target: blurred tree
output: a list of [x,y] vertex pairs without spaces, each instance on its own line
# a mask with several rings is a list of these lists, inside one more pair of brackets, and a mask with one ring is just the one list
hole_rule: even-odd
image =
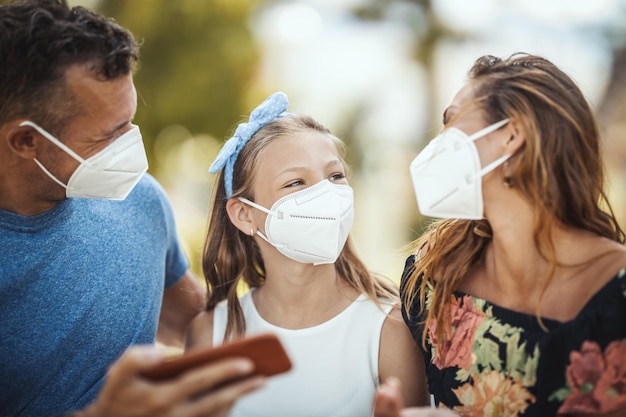
[[[114,17],[119,24],[129,29],[141,44],[140,67],[135,80],[139,98],[136,121],[141,127],[148,152],[152,156],[154,140],[163,129],[172,124],[182,125],[192,134],[205,133],[223,140],[240,116],[247,113],[249,107],[247,103],[258,60],[258,54],[247,24],[248,14],[255,0],[143,0],[139,2],[122,0],[104,0],[95,5],[96,10],[108,16]],[[151,172],[158,174],[160,167],[151,160]]]
[[[437,46],[443,39],[462,39],[465,35],[456,33],[442,23],[433,9],[433,0],[368,0],[353,10],[353,14],[362,20],[391,21],[411,29],[416,40],[413,55],[415,61],[422,65],[426,78],[423,89],[419,92],[426,97],[426,101],[434,103],[436,91],[435,56]],[[401,241],[411,241],[423,232],[430,221],[423,216],[416,209],[410,209],[411,218],[405,220],[406,225],[405,229],[406,237]],[[429,126],[424,130],[424,135],[441,129],[441,117],[438,109],[433,106],[427,106],[426,110],[430,112],[426,117]],[[416,155],[430,137],[426,136],[415,138],[411,149],[405,150],[411,154]],[[346,136],[350,140],[359,122],[358,115],[355,115]],[[407,199],[405,203],[414,208],[416,202],[412,199]],[[358,159],[353,165],[358,169],[361,165]]]
[[603,129],[604,146],[609,184],[609,196],[616,215],[622,227],[626,229],[626,194],[624,185],[626,181],[626,60],[626,44],[622,44],[614,50],[614,59],[612,67],[612,74],[602,101],[599,107],[600,124]]
[[611,77],[607,87],[606,92],[600,105],[598,112],[601,120],[605,125],[614,122],[626,122],[626,45],[621,45],[614,49],[614,58],[611,73]]
[[[353,10],[354,15],[364,20],[385,20],[394,22],[411,29],[417,41],[415,42],[414,59],[421,64],[425,70],[427,79],[425,85],[429,87],[436,85],[435,77],[434,58],[437,45],[443,40],[461,40],[468,35],[457,33],[451,28],[445,26],[440,20],[433,8],[432,0],[369,0]],[[441,119],[437,109],[431,108],[430,110],[435,113],[428,116],[430,127],[427,131],[438,131],[441,126]],[[428,96],[427,102],[435,102],[433,88],[425,88],[421,93]],[[421,148],[424,140],[431,139],[426,137],[417,139],[415,145]],[[399,12],[394,12],[394,8],[398,8]]]

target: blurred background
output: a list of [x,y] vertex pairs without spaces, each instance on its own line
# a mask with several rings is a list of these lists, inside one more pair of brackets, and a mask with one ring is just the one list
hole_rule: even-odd
[[504,57],[519,51],[542,55],[556,63],[577,81],[599,116],[607,167],[609,196],[622,225],[626,227],[626,0],[317,0],[297,1],[201,0],[70,0],[70,4],[87,6],[108,15],[133,32],[141,44],[141,65],[135,79],[139,97],[136,119],[142,130],[150,161],[150,171],[164,186],[174,205],[178,228],[194,271],[201,277],[200,260],[214,178],[207,170],[225,140],[257,104],[274,91],[283,91],[290,97],[290,111],[312,115],[348,144],[355,200],[355,223],[351,234],[358,250],[370,268],[398,282],[406,254],[406,246],[423,232],[424,220],[418,213],[408,169],[411,160],[440,129],[443,110],[464,81],[466,72],[477,57],[488,54]]

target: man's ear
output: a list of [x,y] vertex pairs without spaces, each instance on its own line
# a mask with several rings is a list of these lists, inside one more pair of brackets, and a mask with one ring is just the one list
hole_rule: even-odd
[[507,154],[514,155],[525,143],[526,139],[524,131],[520,123],[516,119],[512,119],[506,126],[507,135],[503,144],[504,150],[503,154]]
[[232,224],[243,233],[253,237],[257,230],[257,226],[253,216],[252,215],[252,208],[243,203],[237,198],[230,198],[226,204],[226,210]]
[[38,140],[37,140],[40,136],[31,126],[21,126],[11,123],[11,125],[5,125],[0,129],[1,135],[1,139],[5,141],[5,144],[11,153],[25,159],[32,159],[36,157]]

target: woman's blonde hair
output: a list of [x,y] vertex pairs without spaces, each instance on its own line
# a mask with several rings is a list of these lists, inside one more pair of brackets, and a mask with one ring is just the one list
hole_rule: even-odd
[[[224,337],[238,336],[244,334],[246,326],[237,291],[241,282],[251,288],[260,287],[265,280],[265,269],[259,248],[254,239],[238,230],[231,222],[226,211],[226,196],[222,170],[217,178],[207,236],[205,243],[202,260],[203,273],[207,283],[209,295],[206,310],[211,312],[221,300],[228,300],[228,318]],[[233,173],[233,193],[230,198],[244,197],[250,200],[255,201],[252,185],[262,153],[270,143],[278,138],[296,135],[311,131],[319,132],[328,136],[336,146],[343,165],[347,168],[345,161],[345,145],[325,127],[310,117],[301,115],[289,115],[275,120],[256,132],[241,151],[235,163]],[[377,303],[379,298],[386,298],[395,303],[399,303],[397,288],[388,281],[369,272],[363,263],[356,254],[349,238],[335,264],[338,276],[360,292],[366,295]]]
[[[480,107],[488,125],[506,118],[517,121],[527,139],[511,161],[511,176],[507,179],[532,205],[535,212],[533,230],[534,243],[544,258],[550,262],[551,270],[540,294],[544,293],[554,274],[558,264],[551,232],[557,224],[584,230],[623,243],[624,233],[619,226],[604,191],[604,175],[598,128],[592,110],[578,87],[567,75],[545,58],[525,54],[514,54],[506,59],[487,56],[480,57],[469,71],[469,80],[474,88],[474,96],[470,104]],[[436,339],[442,343],[448,317],[448,301],[472,267],[484,260],[485,250],[493,235],[488,220],[453,220],[435,221],[424,234],[414,242],[413,250],[421,253],[416,259],[415,268],[403,282],[403,302],[405,314],[413,315],[411,308],[418,293],[424,306],[427,285],[432,284],[433,291],[427,315],[420,317],[427,324],[437,322]],[[428,325],[423,328],[422,342],[426,341]],[[538,301],[536,313],[540,321]]]

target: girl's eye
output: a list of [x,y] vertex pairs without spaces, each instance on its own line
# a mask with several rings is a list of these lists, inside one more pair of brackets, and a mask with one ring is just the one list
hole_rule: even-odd
[[335,173],[330,176],[330,180],[333,181],[337,181],[342,179],[345,178],[345,174],[341,173]]
[[291,187],[299,186],[304,184],[304,182],[300,180],[296,180],[289,183],[285,186],[286,188]]

